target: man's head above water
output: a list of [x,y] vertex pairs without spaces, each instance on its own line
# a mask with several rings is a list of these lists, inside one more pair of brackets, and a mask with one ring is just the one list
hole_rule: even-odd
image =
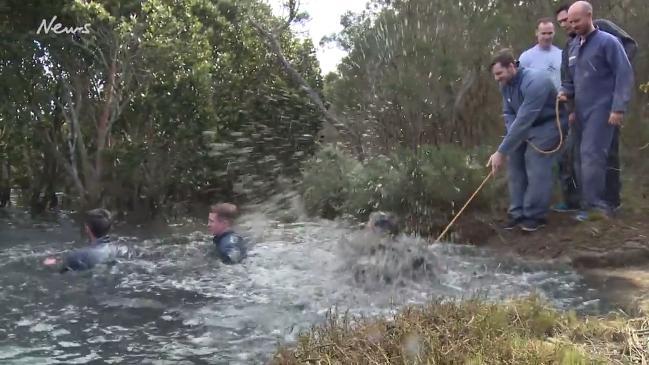
[[383,234],[397,235],[399,232],[397,220],[393,214],[379,211],[371,213],[366,227],[374,233]]
[[212,235],[219,236],[230,229],[239,212],[237,206],[231,203],[218,203],[210,207],[210,212],[208,216],[208,230]]
[[85,224],[86,234],[93,240],[100,238],[108,234],[111,228],[112,224],[112,220],[111,213],[107,210],[102,208],[98,208],[86,212],[85,217]]

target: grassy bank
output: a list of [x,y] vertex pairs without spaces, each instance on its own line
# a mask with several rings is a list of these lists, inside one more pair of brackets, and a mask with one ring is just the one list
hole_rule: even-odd
[[326,322],[301,335],[294,347],[280,347],[273,358],[273,364],[478,364],[645,364],[649,357],[649,319],[630,320],[621,316],[610,316],[606,318],[580,318],[571,312],[564,313],[551,309],[535,297],[497,304],[484,302],[480,300],[470,300],[462,302],[437,302],[424,306],[407,307],[391,318],[365,319],[352,319],[346,316],[331,315]]

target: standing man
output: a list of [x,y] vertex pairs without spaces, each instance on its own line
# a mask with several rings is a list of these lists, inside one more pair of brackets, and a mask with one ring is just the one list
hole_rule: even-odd
[[509,211],[509,220],[504,228],[510,230],[520,225],[524,231],[533,232],[545,225],[545,219],[549,206],[552,192],[553,180],[552,166],[554,162],[554,155],[538,152],[531,144],[542,150],[554,149],[560,139],[555,123],[555,103],[558,92],[546,72],[517,66],[511,51],[503,50],[493,58],[490,67],[495,80],[500,84],[503,101],[503,110],[507,133],[497,150],[490,158],[487,165],[492,167],[492,172],[496,173],[507,161],[508,165],[508,180],[510,204]]
[[585,1],[577,1],[568,9],[568,21],[576,36],[567,49],[568,67],[559,97],[561,101],[574,100],[576,120],[579,124],[580,142],[580,180],[584,210],[575,217],[580,221],[588,220],[592,213],[600,213],[607,217],[611,216],[615,207],[613,202],[607,201],[606,187],[608,160],[615,135],[619,132],[631,95],[633,84],[633,73],[629,60],[621,43],[611,34],[598,30],[593,23],[592,5]]
[[[619,146],[619,128],[616,128],[614,134],[612,143],[607,161],[605,199],[615,211],[621,206],[620,193],[621,188],[620,175]],[[637,43],[627,32],[614,23],[606,19],[594,19],[593,23],[598,30],[606,32],[616,37],[622,44],[630,62],[632,62],[637,50]],[[557,22],[567,32],[568,38],[562,55],[561,76],[562,80],[564,80],[568,71],[568,59],[569,47],[576,35],[572,29],[568,21],[568,11],[571,5],[562,5],[555,12]],[[564,164],[575,164],[569,166],[578,171],[579,169],[579,151],[570,147],[565,156],[565,160]],[[557,207],[556,211],[572,211],[569,198],[564,198],[565,202]],[[574,138],[577,133],[570,133],[570,139],[567,143],[568,147],[571,145],[579,146],[579,142]],[[575,186],[578,192],[577,180],[569,181],[569,185],[563,187],[564,193],[566,192],[566,187]],[[579,128],[578,123],[573,123],[575,114],[571,114],[571,126],[574,130]]]
[[537,21],[537,27],[535,32],[537,39],[537,44],[533,47],[527,50],[520,55],[519,60],[521,67],[537,69],[545,71],[552,80],[557,90],[561,85],[561,64],[562,50],[552,44],[555,34],[554,24],[552,18],[542,18]]
[[[519,59],[521,67],[538,69],[546,72],[551,78],[557,90],[559,90],[561,83],[562,50],[553,45],[555,33],[554,25],[551,18],[542,18],[537,21],[536,33],[537,41],[536,45],[522,53]],[[575,169],[573,165],[570,152],[574,145],[574,133],[570,133],[566,114],[562,121],[562,131],[566,138],[558,157],[558,163],[559,181],[561,188],[563,198],[563,202],[551,208],[556,211],[578,211],[580,203],[579,193],[577,189],[577,178]],[[559,107],[563,108],[566,106],[562,105]]]

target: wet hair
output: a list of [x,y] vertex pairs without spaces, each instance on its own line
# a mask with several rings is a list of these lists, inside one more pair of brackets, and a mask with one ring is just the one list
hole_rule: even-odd
[[512,51],[506,48],[501,50],[494,55],[491,60],[490,65],[490,71],[494,65],[499,64],[503,67],[507,67],[512,64],[518,67],[518,63],[514,56]]
[[85,223],[92,234],[97,238],[105,236],[110,230],[112,225],[112,218],[111,214],[108,210],[101,208],[91,210],[87,211],[85,215]]
[[372,228],[376,228],[383,233],[388,233],[392,235],[398,235],[399,231],[396,217],[390,213],[382,212],[374,212],[370,214],[369,220],[369,224]]
[[539,25],[542,24],[549,23],[554,24],[554,20],[551,18],[547,17],[543,17],[543,18],[538,19],[536,23],[536,25],[537,29]]
[[568,12],[567,11],[569,10],[570,6],[569,4],[564,4],[562,5],[556,9],[555,13],[555,17],[556,16],[560,13],[564,11]]
[[212,205],[210,209],[210,213],[213,213],[217,215],[219,219],[223,220],[227,220],[231,222],[237,218],[239,212],[237,206],[231,203],[219,203]]

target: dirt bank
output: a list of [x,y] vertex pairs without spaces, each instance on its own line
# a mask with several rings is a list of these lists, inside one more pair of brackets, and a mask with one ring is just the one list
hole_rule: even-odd
[[507,231],[500,228],[504,220],[477,214],[467,215],[458,227],[457,241],[473,243],[496,250],[505,255],[515,255],[530,259],[551,260],[570,264],[595,284],[619,300],[621,308],[631,311],[640,310],[645,313],[649,313],[649,226],[648,211],[643,208],[622,209],[615,218],[590,222],[577,222],[571,214],[552,213],[548,218],[548,226],[534,233],[527,233],[520,230]]

